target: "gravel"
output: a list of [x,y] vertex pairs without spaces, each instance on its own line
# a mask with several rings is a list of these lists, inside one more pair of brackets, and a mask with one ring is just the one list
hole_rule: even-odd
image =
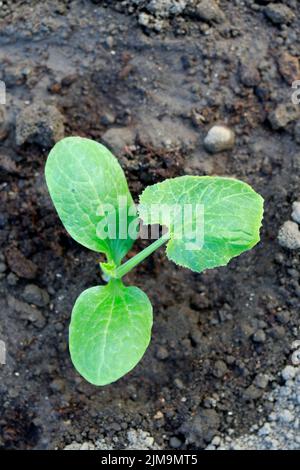
[[225,17],[224,13],[217,4],[214,0],[202,0],[196,7],[196,11],[195,13],[198,18],[202,20],[210,23],[211,22],[221,23],[225,21]]
[[287,6],[281,3],[270,3],[264,10],[265,14],[269,20],[270,20],[275,24],[283,24],[290,23],[295,17],[295,16],[292,10]]
[[298,119],[300,115],[300,108],[298,105],[294,105],[288,102],[289,103],[282,103],[278,104],[274,110],[270,111],[268,118],[270,123],[273,130],[276,130],[284,128],[290,123]]
[[49,302],[49,296],[46,290],[42,289],[37,286],[33,284],[28,284],[25,288],[22,295],[23,299],[27,302],[35,305],[41,307],[45,307]]
[[300,232],[297,223],[290,221],[286,221],[281,227],[278,234],[278,241],[281,246],[285,248],[287,248],[291,250],[299,249],[300,247]]
[[[125,447],[126,450],[160,450],[159,446],[155,443],[154,439],[149,433],[142,430],[129,429],[127,433],[127,443]],[[99,439],[94,442],[90,441],[77,442],[73,441],[70,445],[65,446],[63,450],[107,450],[118,449],[118,444],[111,445],[104,439]]]
[[20,146],[27,142],[36,144],[46,148],[52,147],[56,142],[64,137],[64,118],[58,109],[52,105],[47,106],[38,104],[32,104],[21,110],[21,112],[17,115],[16,126],[16,143]]
[[209,131],[206,136],[204,140],[204,146],[207,151],[211,153],[216,153],[221,152],[225,150],[229,150],[233,148],[235,141],[235,137],[233,131],[229,128],[225,126],[221,125],[214,125]]
[[[284,381],[283,385],[277,387],[272,391],[265,395],[266,400],[272,405],[272,409],[266,421],[260,426],[253,426],[249,434],[234,438],[228,436],[215,436],[212,440],[210,445],[205,449],[210,450],[300,450],[300,367],[298,361],[298,366],[287,365],[281,372],[281,376]],[[300,349],[294,351],[291,357],[293,365],[296,356],[299,360],[300,353]]]

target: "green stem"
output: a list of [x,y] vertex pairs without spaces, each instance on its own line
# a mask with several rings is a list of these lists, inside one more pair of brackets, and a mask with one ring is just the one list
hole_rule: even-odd
[[139,253],[120,266],[115,270],[114,277],[120,279],[147,257],[169,240],[169,234],[167,233],[160,238],[151,244]]

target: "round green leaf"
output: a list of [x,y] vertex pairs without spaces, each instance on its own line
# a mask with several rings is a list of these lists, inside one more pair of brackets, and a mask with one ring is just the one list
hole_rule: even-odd
[[[263,213],[263,199],[247,184],[241,181],[229,178],[217,177],[182,176],[177,178],[167,180],[146,188],[140,198],[139,213],[145,224],[159,224],[168,226],[170,236],[170,240],[167,245],[167,257],[177,264],[198,272],[219,266],[226,265],[230,259],[253,247],[259,240],[259,234]],[[174,210],[167,211],[159,210],[165,206]],[[177,230],[180,225],[181,230]]]
[[[128,227],[136,217],[133,201],[129,191],[124,173],[117,160],[106,147],[94,141],[79,137],[68,137],[55,144],[48,157],[45,170],[46,181],[52,199],[59,216],[66,229],[75,240],[91,250],[105,253],[110,261],[118,264],[132,246],[134,240],[126,231],[120,235],[119,227],[121,219],[126,222]],[[107,236],[99,235],[99,228],[101,223],[107,225],[115,220],[115,231]],[[112,212],[105,212],[105,207],[112,207]],[[128,208],[132,209],[128,216]]]
[[69,335],[71,358],[77,370],[86,380],[95,385],[104,385],[114,382],[131,370],[140,361],[150,343],[152,323],[152,306],[146,294],[137,287],[125,287],[120,280],[111,280],[108,285],[95,287],[85,290],[77,299],[73,309]]

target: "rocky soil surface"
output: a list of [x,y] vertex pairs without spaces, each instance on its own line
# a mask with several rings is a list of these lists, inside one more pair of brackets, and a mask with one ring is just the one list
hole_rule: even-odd
[[[299,339],[300,275],[299,267],[300,249],[298,207],[300,196],[300,104],[294,102],[293,82],[299,78],[299,3],[295,0],[279,1],[135,0],[118,2],[81,0],[2,1],[0,12],[0,79],[6,84],[6,104],[0,106],[0,340],[6,342],[6,365],[0,365],[0,446],[5,449],[106,448],[156,448],[203,449],[211,447],[299,448],[299,369],[291,345]],[[66,234],[53,208],[44,182],[44,164],[51,146],[64,135],[82,135],[105,143],[116,153],[126,173],[135,200],[146,185],[183,174],[235,176],[251,184],[266,200],[261,244],[224,267],[196,275],[167,261],[162,249],[127,276],[130,284],[142,287],[153,302],[155,317],[152,343],[141,363],[119,382],[103,388],[92,387],[78,375],[71,364],[67,345],[68,327],[72,305],[82,289],[101,283],[97,255],[78,245]],[[138,241],[135,252],[144,245]]]

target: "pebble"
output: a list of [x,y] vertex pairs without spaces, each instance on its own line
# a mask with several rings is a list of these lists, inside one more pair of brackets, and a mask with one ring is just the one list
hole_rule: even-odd
[[293,341],[291,346],[291,350],[295,350],[299,348],[300,348],[300,340],[297,340]]
[[218,429],[220,425],[220,419],[218,413],[213,409],[206,409],[200,408],[196,415],[189,419],[179,428],[179,432],[185,435],[187,443],[195,444],[200,447],[204,445],[205,442],[209,443],[216,434]]
[[286,423],[289,423],[293,421],[294,420],[294,416],[293,415],[289,410],[281,410],[283,411],[279,414],[279,418],[281,422],[282,421]]
[[277,24],[286,24],[292,22],[295,17],[295,15],[291,9],[287,6],[281,3],[270,3],[265,7],[264,12],[268,19],[272,21],[272,23]]
[[281,373],[282,377],[285,381],[290,380],[294,378],[296,374],[296,370],[295,367],[289,365],[285,367]]
[[265,332],[261,329],[258,329],[254,334],[252,338],[254,342],[259,343],[264,343],[266,340],[266,336]]
[[212,439],[211,444],[215,446],[219,446],[221,442],[221,438],[218,436],[216,436]]
[[295,201],[292,206],[292,214],[291,216],[294,221],[299,224],[300,224],[300,203],[299,201]]
[[20,318],[34,324],[39,328],[43,328],[46,322],[42,314],[37,308],[27,304],[24,302],[20,301],[14,297],[9,295],[7,301],[8,299],[8,306],[12,309],[18,314]]
[[12,272],[10,273],[9,273],[7,277],[7,281],[8,285],[12,286],[16,286],[18,281],[18,277]]
[[55,379],[50,383],[50,387],[53,392],[63,392],[65,388],[65,384],[64,380],[60,379]]
[[18,170],[15,162],[9,156],[5,154],[1,154],[0,157],[0,172],[2,175],[17,174],[18,172]]
[[174,385],[180,390],[184,389],[185,387],[183,383],[179,378],[175,378],[174,381]]
[[248,62],[246,63],[241,63],[240,66],[239,73],[241,82],[247,87],[251,88],[252,87],[257,86],[260,82],[260,75],[258,70],[253,62]]
[[204,140],[204,146],[207,151],[211,153],[216,153],[232,149],[234,145],[235,141],[235,137],[234,133],[231,129],[226,126],[220,125],[214,125],[208,132]]
[[154,420],[159,420],[163,418],[164,416],[162,412],[161,411],[157,411],[155,415],[153,417]]
[[49,302],[49,296],[46,290],[42,289],[37,286],[33,284],[28,284],[25,288],[22,294],[23,299],[27,302],[35,305],[41,307],[45,307]]
[[247,400],[255,400],[261,397],[263,393],[263,390],[259,388],[258,389],[255,385],[251,384],[245,391],[244,394],[244,398]]
[[297,223],[290,221],[286,221],[281,227],[278,233],[278,241],[281,246],[285,248],[287,248],[291,250],[299,249],[300,247],[300,232]]
[[276,312],[275,316],[278,321],[283,324],[287,324],[289,322],[290,318],[290,313],[287,311],[283,311],[285,310],[277,312]]
[[177,449],[181,447],[182,446],[182,442],[175,436],[173,436],[172,438],[171,436],[169,443],[171,448]]
[[269,380],[269,376],[265,374],[258,374],[255,378],[253,384],[258,387],[262,389],[264,389],[268,386]]
[[275,109],[271,111],[268,115],[268,119],[271,125],[272,129],[277,130],[286,127],[289,123],[294,121],[298,119],[300,115],[300,107],[291,103],[282,103],[277,105]]
[[164,360],[168,358],[169,356],[169,354],[166,348],[161,346],[159,346],[157,350],[156,355],[157,359],[162,360]]
[[222,23],[226,20],[225,14],[214,0],[202,0],[196,5],[195,16],[204,21],[211,23],[211,22]]
[[4,262],[0,262],[0,273],[4,273],[6,271],[7,267],[5,263]]
[[225,362],[221,360],[217,360],[214,365],[213,371],[213,375],[218,378],[222,378],[226,373],[228,370],[226,365]]
[[18,146],[20,146],[27,142],[39,145],[45,148],[50,148],[58,141],[64,137],[64,117],[56,107],[52,105],[31,104],[23,109],[17,114],[16,123],[16,142]]
[[30,280],[35,278],[37,273],[37,265],[30,260],[26,258],[20,250],[14,247],[6,248],[5,254],[7,263],[9,267],[18,277],[28,279]]
[[279,71],[281,75],[288,84],[291,85],[295,80],[300,78],[300,73],[299,60],[298,58],[293,56],[287,52],[283,52],[280,56],[278,60],[278,65]]
[[300,349],[298,349],[294,351],[292,355],[291,360],[292,364],[296,366],[299,365],[300,365]]

